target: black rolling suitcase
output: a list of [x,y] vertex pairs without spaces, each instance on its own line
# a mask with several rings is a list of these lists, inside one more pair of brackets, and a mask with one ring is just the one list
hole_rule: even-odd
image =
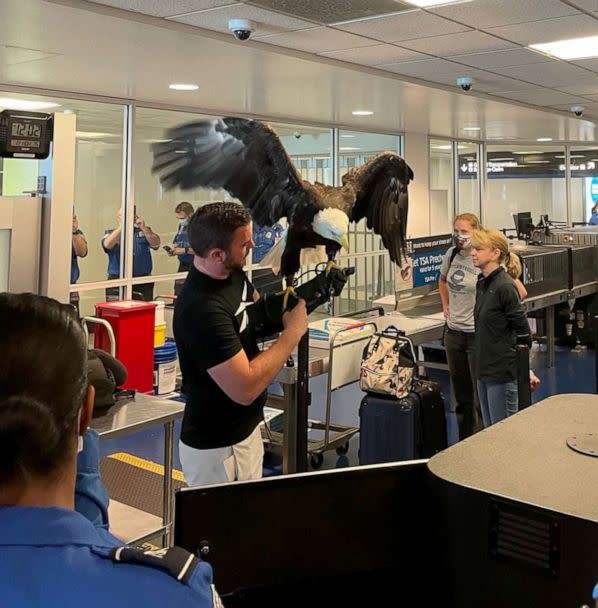
[[445,414],[444,402],[440,387],[437,383],[423,380],[417,378],[413,383],[411,395],[417,398],[419,410],[419,423],[420,431],[419,456],[423,458],[429,458],[438,452],[448,447],[446,415]]

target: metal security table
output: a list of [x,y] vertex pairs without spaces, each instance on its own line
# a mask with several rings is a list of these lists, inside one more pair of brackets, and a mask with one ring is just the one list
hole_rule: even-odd
[[91,423],[91,427],[96,430],[101,440],[105,440],[132,433],[161,424],[164,426],[164,467],[163,490],[163,526],[133,540],[129,544],[137,544],[158,536],[163,536],[164,546],[169,546],[171,536],[173,516],[173,494],[172,485],[174,430],[174,422],[183,416],[185,404],[175,401],[158,398],[138,393],[133,400],[122,401],[111,407],[101,416],[94,418]]

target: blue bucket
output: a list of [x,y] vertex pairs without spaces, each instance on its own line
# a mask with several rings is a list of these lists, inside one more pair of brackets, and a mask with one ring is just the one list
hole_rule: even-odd
[[170,393],[174,391],[176,387],[176,370],[177,352],[176,343],[171,340],[167,340],[164,345],[154,349],[154,381],[153,383],[155,395],[162,395]]

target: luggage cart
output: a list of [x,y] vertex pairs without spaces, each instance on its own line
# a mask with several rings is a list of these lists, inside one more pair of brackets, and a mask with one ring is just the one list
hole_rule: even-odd
[[[334,449],[338,455],[345,455],[349,448],[349,440],[358,432],[359,428],[332,423],[332,398],[334,392],[359,380],[360,375],[362,352],[372,335],[377,331],[376,323],[364,321],[349,327],[342,328],[335,332],[329,344],[329,360],[325,420],[308,420],[308,430],[323,431],[323,438],[308,438],[308,449],[309,461],[312,468],[317,469],[322,466],[325,452]],[[266,445],[273,447],[281,447],[283,442],[283,434],[282,430],[284,411],[271,418],[264,425],[263,435]],[[348,339],[345,334],[359,327],[363,328],[358,335]]]

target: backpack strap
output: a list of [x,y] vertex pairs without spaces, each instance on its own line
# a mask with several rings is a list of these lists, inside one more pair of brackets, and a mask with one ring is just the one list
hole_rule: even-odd
[[449,260],[448,268],[449,270],[456,256],[458,255],[459,251],[457,247],[455,246],[452,251]]

